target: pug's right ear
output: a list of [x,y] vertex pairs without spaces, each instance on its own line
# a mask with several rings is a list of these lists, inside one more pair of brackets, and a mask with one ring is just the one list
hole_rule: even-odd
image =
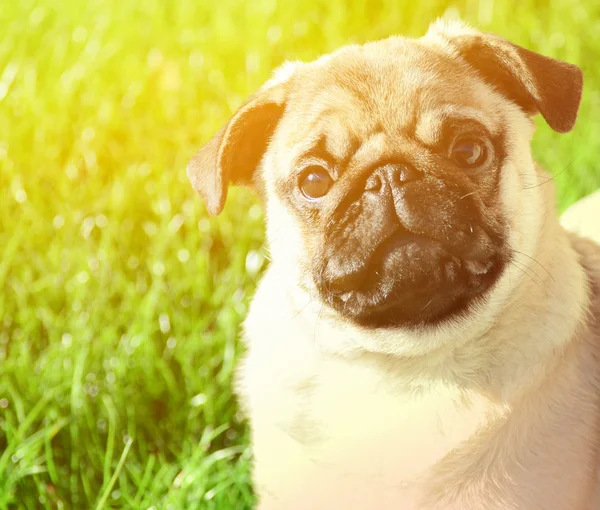
[[268,146],[269,141],[284,111],[287,93],[285,84],[269,82],[244,104],[218,133],[199,150],[187,165],[187,174],[194,188],[204,200],[209,214],[218,215],[222,210],[226,201],[228,186],[251,184]]

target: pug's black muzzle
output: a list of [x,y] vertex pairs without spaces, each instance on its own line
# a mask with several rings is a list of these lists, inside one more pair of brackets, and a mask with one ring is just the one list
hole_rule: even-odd
[[377,169],[369,178],[360,194],[341,204],[330,229],[326,231],[313,276],[322,298],[342,315],[362,325],[375,327],[413,325],[436,322],[467,310],[469,306],[482,298],[498,279],[507,261],[503,238],[503,227],[478,199],[476,194],[440,179],[428,178],[407,166],[390,164]]

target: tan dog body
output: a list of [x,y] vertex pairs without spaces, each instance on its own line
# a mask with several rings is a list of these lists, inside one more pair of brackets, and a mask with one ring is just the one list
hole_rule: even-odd
[[[557,132],[572,129],[580,100],[581,78],[578,70],[457,24],[437,25],[423,38],[412,42],[401,38],[345,48],[312,63],[286,65],[193,160],[188,170],[192,183],[204,197],[212,213],[222,210],[228,183],[252,183],[265,201],[271,264],[259,286],[244,328],[248,352],[239,372],[238,391],[250,421],[255,462],[254,479],[260,510],[539,509],[589,510],[600,508],[597,477],[600,447],[600,248],[565,231],[556,218],[552,183],[532,159],[530,143],[534,128],[529,116],[540,112]],[[443,320],[431,320],[428,307],[441,291],[424,301],[416,286],[413,310],[424,319],[413,324],[364,325],[362,302],[346,294],[330,295],[330,277],[345,261],[352,271],[364,270],[352,252],[371,248],[357,236],[329,251],[343,204],[357,189],[367,197],[353,217],[367,236],[381,226],[383,213],[372,214],[371,223],[359,221],[372,202],[378,207],[392,196],[369,184],[369,170],[387,186],[378,164],[396,165],[398,159],[417,168],[393,193],[395,211],[411,232],[426,232],[450,245],[467,233],[459,245],[474,246],[459,262],[472,280],[491,273],[483,253],[500,257],[504,263],[491,287],[463,310]],[[485,134],[488,159],[478,171],[454,172],[438,149],[450,119],[458,115]],[[439,276],[435,265],[418,273],[422,254],[437,253],[427,241],[397,259],[400,271],[383,274],[379,287],[410,274],[426,287]],[[304,201],[296,188],[300,169],[329,166],[334,183],[324,201]],[[455,212],[469,201],[473,224]],[[336,265],[332,263],[340,250],[348,253]],[[405,198],[415,189],[416,203]],[[444,183],[463,191],[452,194]]]

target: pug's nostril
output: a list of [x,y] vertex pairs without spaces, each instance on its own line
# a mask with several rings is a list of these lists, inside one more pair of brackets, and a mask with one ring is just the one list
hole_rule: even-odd
[[382,181],[380,177],[377,173],[373,173],[367,180],[365,184],[365,191],[376,192],[380,190],[382,186]]
[[387,164],[376,169],[369,177],[365,185],[365,191],[378,192],[383,188],[387,188],[386,184],[391,187],[401,186],[410,182],[423,178],[423,173],[415,168],[411,166],[403,164]]
[[403,165],[398,167],[395,178],[395,183],[403,184],[421,179],[423,176],[422,172],[413,167]]

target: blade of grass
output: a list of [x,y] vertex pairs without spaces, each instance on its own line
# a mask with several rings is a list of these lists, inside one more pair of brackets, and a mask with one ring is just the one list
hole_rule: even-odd
[[128,438],[123,451],[116,468],[108,484],[105,488],[101,497],[97,505],[96,506],[96,510],[102,510],[111,492],[122,469],[130,449],[133,443],[133,438]]

